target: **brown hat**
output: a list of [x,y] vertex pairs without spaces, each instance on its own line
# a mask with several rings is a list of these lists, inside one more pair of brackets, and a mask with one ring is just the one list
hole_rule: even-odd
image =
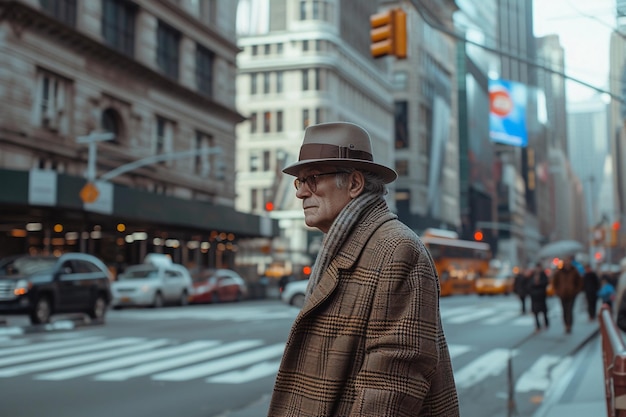
[[349,167],[359,170],[368,171],[378,175],[388,184],[397,178],[397,173],[392,169],[380,164],[373,162],[373,157],[370,137],[367,131],[355,124],[346,122],[334,122],[307,126],[300,152],[298,162],[292,164],[283,169],[283,172],[290,175],[297,176],[300,169],[313,165],[330,165],[340,167]]

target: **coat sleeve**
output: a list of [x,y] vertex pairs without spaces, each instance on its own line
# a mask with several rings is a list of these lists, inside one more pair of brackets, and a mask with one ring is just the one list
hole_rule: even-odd
[[439,287],[435,271],[430,256],[419,242],[406,240],[378,250],[387,251],[386,262],[382,264],[367,330],[365,360],[356,380],[357,397],[350,416],[391,416],[395,417],[425,415],[441,416],[457,415],[448,411],[437,411],[438,405],[443,410],[455,409],[453,405],[457,400],[449,356],[439,317]]

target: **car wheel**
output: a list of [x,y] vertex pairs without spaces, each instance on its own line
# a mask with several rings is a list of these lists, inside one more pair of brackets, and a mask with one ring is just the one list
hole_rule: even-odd
[[88,315],[91,319],[101,321],[103,322],[104,320],[107,308],[107,304],[105,299],[102,295],[98,295],[94,301],[93,304],[88,312]]
[[235,301],[238,302],[242,301],[243,297],[243,295],[241,291],[237,291],[237,294],[235,298]]
[[301,308],[303,307],[305,299],[305,295],[303,294],[295,294],[291,299],[290,304],[296,307]]
[[189,297],[187,293],[187,291],[183,291],[180,298],[179,305],[182,306],[187,306],[189,303]]
[[160,308],[163,307],[163,300],[162,296],[160,292],[157,292],[154,297],[152,307],[156,308]]
[[50,322],[50,318],[52,314],[52,309],[51,305],[50,298],[46,296],[40,296],[37,300],[33,309],[30,313],[30,320],[32,324],[44,324]]
[[219,303],[221,301],[220,298],[219,294],[217,292],[213,292],[211,296],[211,302],[214,303]]

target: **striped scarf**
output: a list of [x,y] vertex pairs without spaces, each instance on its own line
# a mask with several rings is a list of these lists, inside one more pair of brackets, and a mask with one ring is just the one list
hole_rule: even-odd
[[355,225],[377,207],[382,204],[386,209],[386,203],[381,195],[369,193],[367,194],[362,194],[348,203],[342,210],[334,221],[329,230],[323,239],[320,251],[319,251],[311,273],[307,287],[306,296],[308,298],[321,278],[322,274],[328,267],[331,261],[337,254],[346,239],[352,231]]

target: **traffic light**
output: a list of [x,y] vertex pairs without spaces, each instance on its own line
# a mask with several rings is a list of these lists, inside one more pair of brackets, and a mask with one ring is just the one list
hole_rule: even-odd
[[476,230],[474,233],[474,239],[477,241],[482,241],[484,239],[484,235],[482,231],[480,230]]
[[271,201],[269,201],[265,203],[265,210],[269,212],[273,211],[274,209],[274,203]]
[[618,245],[618,240],[619,242],[618,236],[621,225],[619,221],[616,221],[612,224],[609,236],[609,245],[610,247],[614,247]]
[[407,38],[406,13],[400,8],[386,10],[387,11],[370,16],[371,55],[375,58],[390,55],[395,56],[400,59],[405,59],[407,55]]

